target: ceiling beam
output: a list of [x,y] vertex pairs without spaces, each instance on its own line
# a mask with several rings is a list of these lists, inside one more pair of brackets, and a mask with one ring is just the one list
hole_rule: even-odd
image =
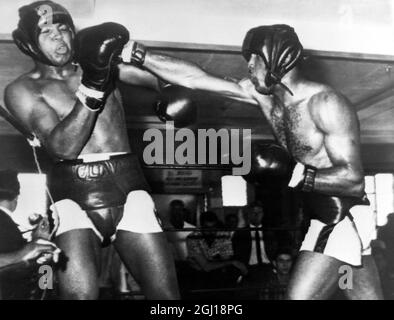
[[358,103],[354,103],[357,110],[358,116],[360,120],[364,120],[373,116],[389,110],[393,108],[393,105],[389,104],[383,105],[378,103],[384,102],[383,101],[388,99],[394,97],[394,83],[388,89],[387,87],[374,94],[363,100]]

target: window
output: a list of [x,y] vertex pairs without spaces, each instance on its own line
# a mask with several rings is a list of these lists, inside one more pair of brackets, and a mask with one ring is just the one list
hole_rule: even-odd
[[18,200],[18,204],[14,214],[14,218],[18,223],[22,225],[26,225],[27,219],[32,213],[36,213],[45,214],[47,210],[46,182],[46,175],[42,174],[28,173],[18,173],[18,179],[20,183],[20,194]]
[[223,176],[221,180],[222,180],[222,196],[223,206],[245,206],[247,203],[247,184],[245,180],[240,176]]
[[394,212],[394,178],[393,174],[387,173],[380,173],[373,176],[365,176],[365,190],[370,201],[372,207],[375,211],[377,215],[377,226],[384,226],[387,222],[387,215]]

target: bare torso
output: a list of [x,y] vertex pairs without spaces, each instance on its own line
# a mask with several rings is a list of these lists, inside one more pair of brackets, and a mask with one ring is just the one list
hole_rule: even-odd
[[[117,89],[108,96],[105,106],[103,110],[98,116],[88,140],[79,154],[113,152],[129,152],[130,150],[125,121],[124,111],[122,105],[119,91]],[[33,71],[18,78],[12,85],[24,86],[33,95],[39,95],[46,103],[48,108],[55,112],[60,122],[71,112],[76,102],[76,98],[75,94],[80,83],[81,75],[80,68],[60,78],[45,77],[38,71]],[[12,101],[7,105],[11,112],[29,128],[33,132],[40,137],[42,133],[37,131],[32,125],[30,120],[34,114],[34,106],[29,110],[24,110],[14,109]]]
[[270,112],[270,122],[273,130],[278,140],[292,155],[297,161],[310,164],[319,167],[329,167],[331,164],[326,152],[324,145],[324,135],[315,125],[311,117],[309,109],[311,107],[309,99],[305,99],[290,105],[282,106],[280,102],[274,101],[273,106]]
[[[292,102],[285,105],[278,97],[264,96],[255,91],[253,85],[249,86],[248,90],[258,102],[261,109],[269,122],[275,137],[282,146],[285,147],[296,161],[314,166],[318,168],[327,168],[333,165],[329,157],[325,144],[325,134],[317,127],[312,115],[313,110],[318,107],[314,98],[319,95],[331,95],[336,94],[330,89],[323,85],[308,82],[308,86],[301,97],[294,96]],[[359,129],[355,127],[353,132],[357,137]]]

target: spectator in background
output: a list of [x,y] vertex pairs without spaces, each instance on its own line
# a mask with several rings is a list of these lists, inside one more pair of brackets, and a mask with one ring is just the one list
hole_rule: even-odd
[[372,247],[372,254],[375,260],[376,266],[377,266],[381,283],[384,297],[385,300],[394,300],[394,270],[389,268],[388,264],[387,253],[387,249],[384,248],[384,246],[374,245]]
[[230,228],[236,228],[238,227],[239,219],[237,215],[232,213],[231,214],[227,214],[225,217],[225,227]]
[[35,290],[38,283],[32,283],[36,269],[39,264],[46,264],[55,260],[57,261],[59,251],[54,243],[39,238],[43,234],[42,227],[49,228],[49,225],[37,221],[37,227],[32,236],[33,240],[29,243],[23,238],[18,226],[12,219],[12,213],[16,210],[20,188],[20,185],[17,176],[17,172],[10,170],[0,171],[0,299],[31,299],[31,292]]
[[171,224],[176,228],[180,229],[181,228],[186,227],[185,224],[188,224],[193,225],[191,220],[191,212],[186,208],[185,204],[182,200],[178,199],[175,199],[170,202],[169,207],[169,215]]
[[264,213],[261,203],[255,202],[246,207],[247,219],[247,224],[245,228],[241,230],[237,230],[234,234],[232,240],[234,251],[234,257],[248,266],[248,273],[242,280],[241,287],[246,289],[242,291],[242,298],[247,299],[258,299],[259,294],[259,290],[264,283],[267,273],[271,268],[270,262],[266,250],[266,243],[264,240],[265,236],[262,229],[262,225]]
[[225,215],[225,227],[228,228],[232,228],[233,230],[230,229],[229,231],[232,238],[234,235],[236,230],[235,229],[239,227],[239,219],[237,215],[232,213]]
[[169,220],[170,224],[167,229],[179,229],[176,231],[167,232],[167,236],[172,246],[175,260],[180,261],[186,261],[188,256],[186,242],[186,237],[193,231],[187,230],[182,232],[182,229],[187,228],[195,228],[195,226],[186,221],[187,216],[189,216],[189,212],[185,207],[184,201],[177,199],[170,201],[169,216]]
[[384,244],[386,249],[386,254],[388,267],[390,270],[394,270],[394,213],[392,213],[387,216],[387,224],[379,228],[378,233],[378,240],[383,241]]
[[[221,225],[217,215],[211,211],[201,213],[200,219],[201,231],[194,232],[187,237],[187,244],[189,255],[190,266],[195,270],[195,276],[192,280],[196,280],[191,286],[198,289],[218,289],[235,287],[239,277],[247,274],[247,268],[244,263],[235,259],[232,246],[231,235],[228,231],[219,231],[215,230]],[[214,292],[212,298],[225,296],[218,292]],[[204,293],[205,299],[208,293]]]
[[278,250],[272,263],[273,267],[270,271],[265,280],[265,284],[260,293],[259,298],[263,300],[284,300],[286,292],[289,282],[290,278],[290,274],[293,263],[293,254],[291,250],[287,248],[283,248]]
[[193,270],[191,269],[187,260],[188,258],[188,251],[186,241],[187,236],[193,232],[191,230],[182,230],[196,227],[185,220],[190,215],[188,210],[186,209],[183,200],[175,199],[170,202],[168,216],[169,223],[166,227],[166,235],[171,247],[175,263],[179,286],[182,295],[184,295],[187,288],[187,283],[192,275]]

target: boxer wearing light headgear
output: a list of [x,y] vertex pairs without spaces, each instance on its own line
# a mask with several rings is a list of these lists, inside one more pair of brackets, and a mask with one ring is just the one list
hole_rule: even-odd
[[[370,250],[370,242],[376,235],[376,225],[373,212],[364,194],[364,174],[361,161],[359,124],[356,112],[346,98],[329,86],[305,79],[300,72],[303,48],[293,28],[286,25],[280,24],[253,28],[248,31],[243,42],[242,53],[248,63],[249,79],[233,82],[216,77],[194,64],[183,60],[150,51],[142,45],[132,42],[125,46],[121,55],[124,62],[149,71],[169,83],[206,91],[258,106],[269,123],[280,147],[266,144],[253,149],[251,174],[245,177],[253,183],[268,185],[272,179],[282,179],[292,188],[298,190],[303,202],[304,213],[309,216],[311,223],[295,266],[288,293],[288,299],[328,299],[339,283],[339,269],[344,263],[358,267],[352,269],[354,289],[345,291],[346,295],[353,299],[382,299],[382,294],[377,272]],[[282,163],[286,153],[291,156],[296,165]],[[283,172],[286,167],[289,171]]]
[[39,1],[21,8],[18,28],[13,34],[15,42],[21,51],[30,56],[35,61],[35,68],[19,77],[6,87],[4,100],[10,112],[22,127],[34,135],[52,158],[54,164],[48,175],[48,186],[54,203],[49,208],[60,217],[55,240],[68,259],[64,267],[58,271],[59,293],[61,299],[94,299],[98,297],[99,254],[101,247],[113,243],[127,269],[135,277],[147,299],[174,299],[179,297],[175,270],[171,252],[162,229],[148,185],[141,170],[137,154],[131,151],[120,93],[117,87],[118,81],[128,84],[145,86],[149,84],[159,90],[158,79],[152,76],[146,79],[128,71],[128,66],[121,64],[119,57],[129,38],[129,31],[120,24],[108,22],[86,28],[75,34],[73,22],[66,9],[51,1]]

